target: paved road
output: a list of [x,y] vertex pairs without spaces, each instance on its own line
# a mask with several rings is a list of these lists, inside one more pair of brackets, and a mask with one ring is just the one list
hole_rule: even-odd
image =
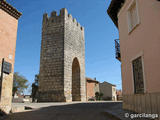
[[[6,120],[112,120],[112,118],[110,118],[106,115],[105,111],[106,109],[110,109],[110,107],[114,107],[113,106],[118,104],[119,103],[109,102],[94,102],[90,103],[81,103],[63,104],[51,104],[51,106],[47,105],[46,108],[44,104],[41,105],[43,106],[42,108],[40,107],[28,112],[16,113],[10,115]],[[35,104],[35,106],[40,106],[40,104]],[[34,106],[33,103],[32,106]]]

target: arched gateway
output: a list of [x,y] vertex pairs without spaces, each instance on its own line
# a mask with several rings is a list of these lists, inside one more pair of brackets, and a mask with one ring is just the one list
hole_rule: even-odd
[[77,58],[76,57],[73,61],[72,68],[72,101],[80,101],[81,100],[80,91],[80,68],[79,63]]
[[39,87],[39,97],[38,101],[41,102],[64,101],[85,101],[86,99],[86,92],[85,69],[85,47],[84,32],[84,28],[80,26],[80,24],[74,19],[72,17],[67,11],[66,9],[61,9],[60,14],[59,16],[54,10],[49,18],[47,14],[44,14],[43,19],[42,37],[41,48],[40,70]]

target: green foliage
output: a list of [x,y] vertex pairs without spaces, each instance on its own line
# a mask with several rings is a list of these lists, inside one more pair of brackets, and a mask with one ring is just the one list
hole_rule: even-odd
[[99,92],[96,92],[95,95],[97,101],[99,97]]
[[96,92],[95,94],[96,100],[102,100],[103,94],[104,93]]
[[35,74],[35,79],[33,84],[32,82],[32,93],[31,95],[33,100],[34,103],[36,98],[37,100],[38,94],[38,86],[39,74],[37,74],[36,76]]
[[28,88],[29,84],[28,85],[28,80],[23,76],[21,75],[17,72],[14,73],[13,82],[13,96],[14,96],[16,92],[20,94],[21,94],[25,91],[24,90]]

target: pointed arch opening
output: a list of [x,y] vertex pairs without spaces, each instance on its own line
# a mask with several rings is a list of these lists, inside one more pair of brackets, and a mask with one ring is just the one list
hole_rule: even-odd
[[79,62],[77,58],[74,58],[72,65],[72,101],[81,101],[80,88],[80,67]]

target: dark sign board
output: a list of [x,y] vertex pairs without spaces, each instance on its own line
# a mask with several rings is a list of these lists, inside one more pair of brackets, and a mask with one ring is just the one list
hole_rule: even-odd
[[12,70],[12,64],[8,62],[4,61],[3,64],[3,72],[7,74],[10,74]]

